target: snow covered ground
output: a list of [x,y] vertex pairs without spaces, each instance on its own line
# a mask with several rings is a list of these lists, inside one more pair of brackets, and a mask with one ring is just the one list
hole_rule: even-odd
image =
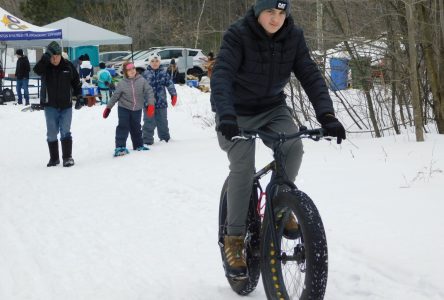
[[[0,300],[136,299],[241,299],[230,288],[224,276],[217,243],[217,220],[220,188],[227,173],[227,163],[225,155],[218,146],[210,114],[209,95],[187,87],[178,87],[179,103],[168,111],[172,138],[169,144],[156,142],[148,152],[133,152],[124,157],[112,158],[117,114],[115,108],[107,120],[101,118],[103,107],[97,106],[74,111],[72,128],[74,168],[46,167],[49,156],[46,141],[44,116],[42,112],[21,112],[19,106],[12,105],[0,106]],[[444,299],[442,254],[444,250],[443,231],[444,135],[427,134],[425,143],[417,143],[412,132],[401,135],[381,138],[351,137],[340,146],[326,141],[305,143],[305,155],[297,185],[314,199],[324,220],[329,246],[329,279],[325,300],[385,299],[390,300],[431,300]],[[258,168],[271,159],[269,149],[258,142]],[[248,299],[265,299],[261,282]]]

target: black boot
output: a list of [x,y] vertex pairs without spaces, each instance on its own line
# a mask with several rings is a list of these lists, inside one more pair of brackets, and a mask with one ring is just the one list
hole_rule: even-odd
[[50,154],[50,159],[47,165],[47,167],[50,167],[58,165],[60,162],[59,158],[58,141],[56,140],[57,141],[49,142],[48,141],[48,145]]
[[62,146],[62,150],[63,166],[66,167],[70,167],[74,165],[74,161],[72,157],[72,139],[68,139],[70,140],[62,140],[61,142]]

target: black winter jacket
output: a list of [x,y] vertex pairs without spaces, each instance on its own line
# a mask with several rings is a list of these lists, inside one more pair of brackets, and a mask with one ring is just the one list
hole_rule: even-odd
[[229,27],[224,36],[220,50],[217,57],[211,80],[211,101],[213,110],[221,117],[228,115],[254,115],[268,110],[277,106],[285,104],[285,96],[283,89],[288,84],[292,70],[301,83],[311,102],[318,118],[326,113],[334,113],[333,105],[324,80],[317,66],[310,57],[302,30],[295,25],[292,16],[288,16],[282,28],[271,37],[267,36],[264,30],[257,20],[251,8],[244,17]]
[[29,79],[30,68],[30,64],[28,59],[27,56],[20,56],[17,61],[15,74],[16,78],[17,79],[21,80],[26,78]]
[[42,104],[53,107],[64,109],[72,106],[72,96],[81,96],[81,85],[78,73],[71,62],[62,58],[58,66],[54,66],[46,55],[43,55],[39,62],[34,67],[34,72],[42,77],[42,89],[46,89],[46,101]]

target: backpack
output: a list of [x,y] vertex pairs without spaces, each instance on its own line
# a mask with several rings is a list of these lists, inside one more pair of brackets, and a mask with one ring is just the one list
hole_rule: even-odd
[[15,101],[15,96],[12,90],[8,88],[4,88],[0,96],[1,100],[0,100],[2,103],[5,102],[10,102]]

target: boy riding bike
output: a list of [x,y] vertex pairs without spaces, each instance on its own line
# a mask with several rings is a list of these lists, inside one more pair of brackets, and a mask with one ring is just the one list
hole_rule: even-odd
[[[298,128],[294,121],[286,104],[284,90],[292,71],[302,85],[315,110],[317,119],[325,130],[327,135],[337,137],[338,144],[346,138],[344,126],[335,118],[332,102],[324,80],[316,65],[311,58],[301,29],[296,26],[290,14],[290,0],[258,0],[242,19],[231,25],[225,34],[214,68],[211,81],[211,101],[213,110],[216,114],[216,124],[218,132],[218,141],[222,150],[226,152],[230,163],[229,168],[227,200],[227,234],[224,238],[224,250],[226,258],[226,276],[232,278],[243,278],[248,275],[244,249],[245,227],[255,168],[255,140],[231,139],[239,134],[239,128],[260,129],[269,132],[292,134],[298,132]],[[294,182],[302,161],[303,147],[301,140],[291,140],[283,143],[282,150],[284,155],[285,169],[289,179]],[[284,233],[289,237],[296,236],[298,228],[297,220],[290,220],[286,225]],[[269,148],[273,145],[266,143]]]

